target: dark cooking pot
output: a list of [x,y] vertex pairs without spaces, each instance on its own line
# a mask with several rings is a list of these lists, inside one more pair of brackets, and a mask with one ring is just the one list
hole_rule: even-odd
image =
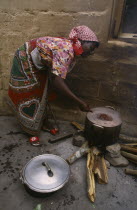
[[92,145],[105,146],[110,145],[116,143],[119,137],[122,121],[119,113],[112,107],[99,107],[97,108],[93,108],[92,111],[87,113],[85,124],[85,136],[91,146]]

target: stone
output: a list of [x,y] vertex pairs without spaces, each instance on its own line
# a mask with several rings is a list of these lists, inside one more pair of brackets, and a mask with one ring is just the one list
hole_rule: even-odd
[[126,166],[129,164],[128,160],[121,155],[118,156],[120,157],[111,157],[109,153],[105,155],[105,159],[113,166],[125,167]]
[[110,154],[110,157],[114,158],[112,157],[116,158],[114,157],[119,157],[120,155],[120,148],[121,150],[120,144],[117,143],[106,147],[106,151]]
[[120,150],[121,149],[120,144],[117,143],[112,145],[106,147],[107,154],[106,152],[105,158],[111,165],[115,166],[119,166],[124,167],[128,165],[129,163],[127,159],[121,155]]
[[84,137],[80,135],[76,136],[75,137],[74,135],[72,144],[75,146],[81,147],[85,142],[86,141]]

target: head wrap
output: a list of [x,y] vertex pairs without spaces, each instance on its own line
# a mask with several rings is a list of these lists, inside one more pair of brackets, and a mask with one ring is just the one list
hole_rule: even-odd
[[83,26],[78,26],[73,28],[70,33],[69,35],[69,39],[73,41],[73,48],[75,52],[76,55],[79,55],[83,53],[83,48],[82,50],[81,42],[78,40],[89,41],[94,41],[98,42],[98,40],[95,34],[91,29],[86,26],[82,25]]

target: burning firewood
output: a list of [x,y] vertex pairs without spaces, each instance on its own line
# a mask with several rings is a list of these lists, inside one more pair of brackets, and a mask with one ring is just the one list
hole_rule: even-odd
[[96,174],[97,178],[98,183],[102,184],[106,184],[108,183],[108,179],[107,168],[106,163],[103,156],[101,155],[101,151],[96,148],[98,147],[92,147],[88,153],[87,164],[87,176],[88,190],[88,194],[89,198],[93,203],[95,199],[95,176]]
[[93,171],[94,161],[94,155],[92,151],[92,149],[91,149],[88,154],[87,161],[87,178],[88,190],[88,194],[89,198],[93,203],[95,200],[95,179]]
[[87,141],[76,151],[76,152],[69,157],[68,157],[66,161],[70,164],[71,164],[75,161],[81,157],[86,154],[88,154],[87,159],[87,176],[88,190],[88,194],[89,198],[93,203],[95,200],[95,176],[97,177],[98,183],[103,184],[104,184],[108,183],[108,179],[107,168],[105,160],[101,153],[101,151],[96,147],[92,147],[90,148]]
[[85,142],[82,146],[82,148],[81,146],[79,150],[78,150],[69,157],[65,160],[70,164],[71,164],[78,159],[84,155],[87,154],[90,149],[89,150],[88,142]]
[[108,179],[107,168],[106,163],[103,156],[95,156],[93,171],[95,175],[96,174],[97,175],[97,179],[99,184],[106,184],[108,183]]

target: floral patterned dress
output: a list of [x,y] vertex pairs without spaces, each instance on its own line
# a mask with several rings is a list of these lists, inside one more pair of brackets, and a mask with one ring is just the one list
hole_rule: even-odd
[[45,112],[47,99],[48,85],[48,71],[64,79],[66,78],[67,73],[71,70],[75,63],[73,46],[71,41],[69,39],[53,37],[42,37],[40,38],[31,40],[25,43],[24,45],[17,49],[13,60],[13,64],[11,70],[8,95],[9,93],[9,103],[13,109],[21,126],[23,130],[29,134],[34,135],[38,135],[42,125],[43,120],[45,117]]

